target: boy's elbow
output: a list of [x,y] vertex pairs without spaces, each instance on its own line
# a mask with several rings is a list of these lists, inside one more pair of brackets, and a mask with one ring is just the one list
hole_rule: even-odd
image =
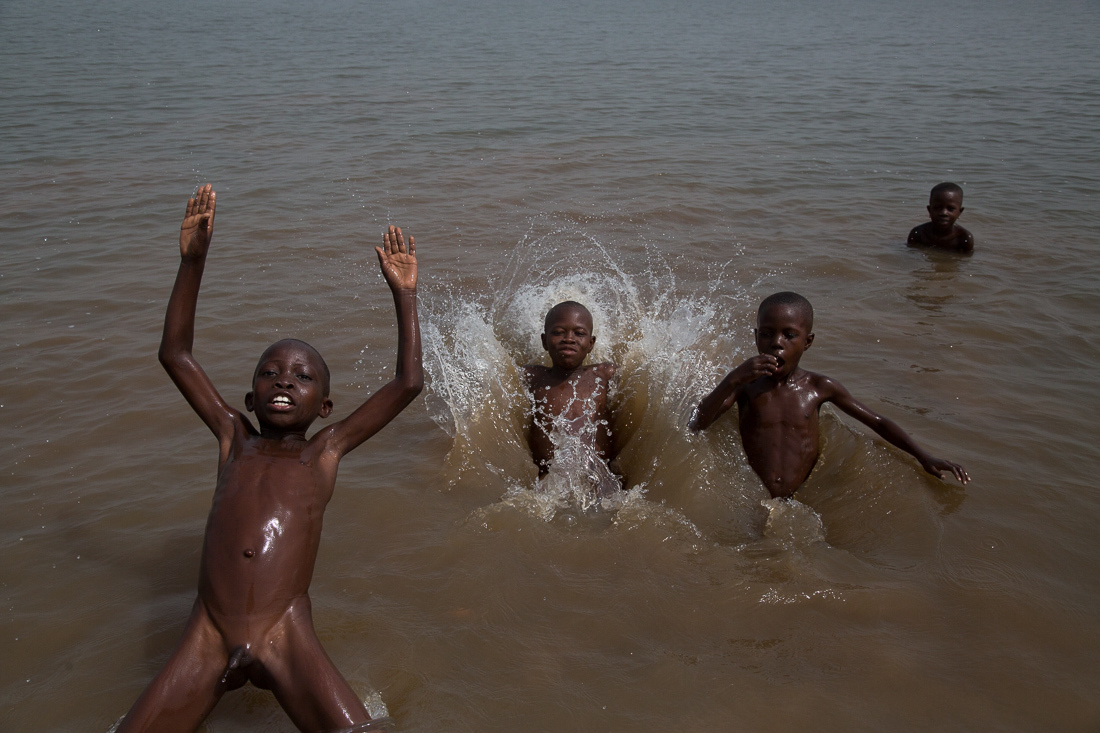
[[403,375],[400,384],[403,393],[409,401],[415,399],[422,391],[424,387],[424,378],[422,370],[415,370],[414,373]]
[[185,364],[187,355],[179,350],[170,348],[163,343],[158,352],[158,359],[163,368],[169,373],[175,372],[181,369]]

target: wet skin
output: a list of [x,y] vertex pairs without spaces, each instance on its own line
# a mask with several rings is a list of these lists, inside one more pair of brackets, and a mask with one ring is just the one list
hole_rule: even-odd
[[938,248],[963,253],[972,253],[974,246],[974,239],[970,232],[955,223],[965,208],[962,205],[962,196],[956,192],[942,191],[933,195],[927,208],[931,221],[914,227],[909,234],[907,242],[908,246]]
[[741,439],[749,463],[773,497],[789,497],[805,482],[819,457],[819,435],[818,414],[821,404],[831,402],[843,411],[871,428],[889,442],[914,456],[928,473],[942,479],[945,470],[965,484],[970,479],[960,465],[932,457],[911,439],[899,426],[855,400],[841,384],[825,376],[808,372],[798,366],[803,354],[815,340],[807,314],[794,303],[771,306],[759,313],[756,334],[757,355],[732,370],[712,392],[701,401],[691,425],[696,430],[704,430],[736,403],[738,407]]
[[302,731],[334,731],[370,720],[362,702],[332,664],[315,635],[308,592],[320,538],[324,510],[332,495],[340,459],[387,424],[420,392],[423,381],[416,303],[416,257],[412,238],[406,247],[401,230],[390,226],[377,253],[383,273],[394,297],[398,320],[397,376],[344,420],[322,428],[308,440],[305,432],[317,418],[331,414],[326,371],[319,353],[302,341],[286,340],[275,343],[261,356],[245,406],[257,416],[258,431],[243,413],[226,404],[192,354],[195,306],[213,226],[216,195],[207,184],[189,202],[180,237],[181,263],[166,315],[160,360],[178,388],[219,441],[218,479],[204,537],[197,598],[181,639],[171,658],[127,714],[118,731],[194,731],[224,692],[249,682],[272,691],[295,725]]
[[557,306],[551,313],[551,319],[541,337],[543,346],[551,357],[552,366],[528,365],[524,367],[525,380],[535,402],[528,437],[529,446],[541,477],[547,475],[554,452],[554,445],[550,434],[556,417],[559,425],[563,421],[579,427],[583,424],[596,424],[594,450],[605,461],[614,458],[614,439],[610,428],[611,414],[607,398],[611,382],[616,376],[616,366],[608,362],[586,366],[582,364],[594,347],[591,316],[585,308]]

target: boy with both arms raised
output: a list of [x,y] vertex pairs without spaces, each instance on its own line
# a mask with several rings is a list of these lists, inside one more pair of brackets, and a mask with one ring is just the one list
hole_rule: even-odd
[[315,635],[308,592],[318,549],[324,511],[332,495],[340,459],[384,427],[416,397],[424,385],[416,304],[417,263],[413,238],[406,245],[400,229],[390,226],[377,250],[381,269],[395,300],[398,324],[397,376],[342,421],[324,427],[307,440],[306,431],[317,418],[331,415],[328,368],[318,352],[303,341],[281,340],[266,349],[255,369],[251,391],[245,397],[246,410],[255,413],[259,428],[222,398],[192,354],[196,302],[214,222],[216,194],[207,183],[189,201],[180,234],[181,262],[166,314],[159,359],[186,399],[219,441],[218,477],[201,553],[198,595],[181,639],[170,658],[121,722],[118,731],[194,731],[225,692],[250,682],[271,691],[297,727],[304,731],[376,731],[362,702],[334,666]]
[[932,457],[894,422],[876,413],[852,397],[840,383],[828,377],[803,370],[799,365],[802,355],[813,343],[813,308],[807,299],[793,292],[781,292],[766,298],[759,307],[755,335],[758,354],[729,372],[714,390],[701,401],[690,424],[693,430],[704,430],[736,403],[738,407],[740,436],[748,461],[773,497],[790,497],[807,479],[819,456],[818,410],[829,401],[844,412],[868,426],[887,441],[915,457],[927,472],[941,479],[946,470],[964,484],[970,480],[962,466],[949,461]]

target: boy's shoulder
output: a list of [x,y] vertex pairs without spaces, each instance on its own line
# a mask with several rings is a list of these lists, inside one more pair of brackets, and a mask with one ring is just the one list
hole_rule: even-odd
[[615,377],[617,373],[617,366],[612,362],[602,362],[596,364],[590,365],[584,368],[590,369],[595,372],[597,376],[608,379]]
[[955,247],[959,252],[972,252],[974,248],[974,237],[969,231],[960,225],[956,224],[955,227],[956,232]]
[[912,245],[925,245],[929,243],[931,222],[925,222],[915,226],[911,229],[907,239],[907,244]]

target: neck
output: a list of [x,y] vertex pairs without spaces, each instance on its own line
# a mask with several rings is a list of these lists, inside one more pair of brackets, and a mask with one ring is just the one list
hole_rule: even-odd
[[260,433],[260,437],[266,440],[277,441],[306,441],[306,428],[298,429],[285,429],[269,426],[261,425]]
[[563,380],[567,379],[579,370],[583,368],[583,364],[573,368],[563,367],[556,365],[552,365],[549,370],[551,376]]

